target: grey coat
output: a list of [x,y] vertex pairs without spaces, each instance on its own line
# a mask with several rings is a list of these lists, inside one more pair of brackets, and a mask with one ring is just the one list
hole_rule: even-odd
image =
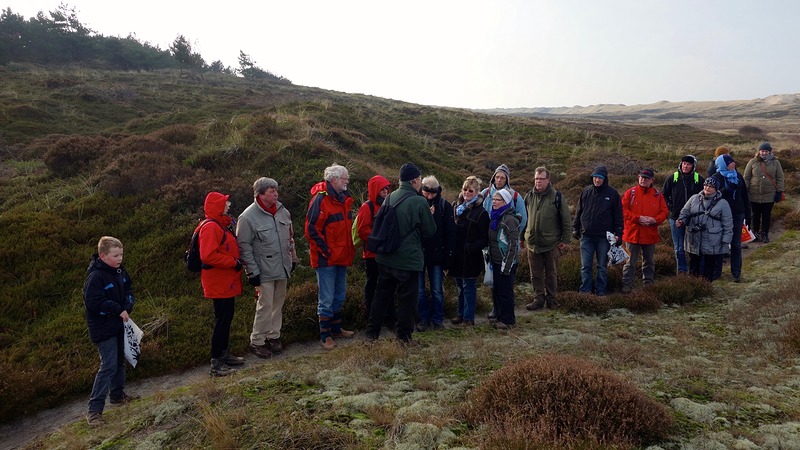
[[718,191],[711,200],[705,200],[702,191],[689,199],[681,210],[678,220],[681,220],[686,228],[685,251],[697,255],[717,255],[726,253],[733,236],[733,220],[731,210],[726,200],[722,199],[722,194]]
[[274,216],[263,209],[257,202],[253,202],[238,218],[236,234],[240,252],[240,257],[246,268],[249,278],[259,274],[261,282],[289,279],[292,267],[292,263],[297,261],[294,245],[291,215],[287,209],[278,201],[277,210]]

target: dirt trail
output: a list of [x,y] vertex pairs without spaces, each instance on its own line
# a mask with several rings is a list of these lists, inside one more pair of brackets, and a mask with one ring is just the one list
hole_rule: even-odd
[[[82,398],[0,427],[0,450],[8,450],[24,447],[40,437],[46,436],[71,423],[85,418],[88,391],[87,398]],[[202,365],[188,371],[127,383],[125,388],[129,393],[143,396],[148,396],[160,391],[168,390],[198,382],[208,377],[208,365]],[[251,354],[245,355],[246,361],[244,369],[257,367],[273,360],[298,357],[309,353],[322,351],[316,341],[300,343],[293,343],[287,346],[284,352],[269,359],[260,359]],[[779,239],[784,230],[782,220],[775,220],[772,225],[770,235],[773,241]],[[750,243],[743,251],[743,258],[749,257],[752,253],[765,244],[761,243]],[[337,341],[346,345],[363,342],[363,337],[354,339]],[[524,307],[518,306],[516,312],[518,316],[530,314]],[[486,317],[476,317],[476,325],[486,322]],[[383,330],[382,337],[392,336],[390,332]],[[113,408],[117,406],[107,404],[107,408]],[[726,272],[723,268],[723,280]],[[745,273],[744,281],[747,281]]]

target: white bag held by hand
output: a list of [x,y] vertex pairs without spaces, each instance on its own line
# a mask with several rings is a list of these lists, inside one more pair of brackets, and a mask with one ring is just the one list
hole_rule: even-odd
[[130,317],[127,321],[123,322],[124,326],[124,347],[125,357],[134,369],[136,367],[141,351],[140,343],[144,333],[133,321]]
[[626,263],[630,259],[630,255],[626,249],[622,246],[615,246],[616,238],[614,234],[610,232],[607,232],[607,238],[610,244],[610,248],[608,252],[608,266]]
[[482,250],[485,266],[484,285],[491,287],[493,286],[493,274],[492,265],[490,261],[489,253],[488,248]]

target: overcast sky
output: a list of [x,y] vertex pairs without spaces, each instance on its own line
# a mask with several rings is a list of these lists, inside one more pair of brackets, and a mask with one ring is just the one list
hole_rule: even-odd
[[[408,0],[391,2],[378,0],[268,0],[211,2],[175,0],[142,0],[123,2],[111,0],[63,0],[70,7],[75,7],[79,21],[103,36],[134,36],[165,50],[182,33],[209,64],[216,60],[237,69],[239,50],[245,51],[258,66],[297,84],[352,93],[361,93],[428,105],[471,108],[565,106],[608,103],[633,105],[667,101],[740,100],[800,92],[800,32],[796,29],[800,14],[799,0],[485,0]],[[0,0],[0,5],[28,19],[40,11],[49,12],[58,8],[59,0]]]

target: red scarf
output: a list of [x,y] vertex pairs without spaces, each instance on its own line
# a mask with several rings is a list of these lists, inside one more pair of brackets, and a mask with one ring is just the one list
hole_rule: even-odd
[[269,213],[274,216],[277,212],[277,203],[273,204],[271,207],[265,206],[267,205],[261,201],[260,197],[256,196],[256,200],[259,205],[263,209]]

